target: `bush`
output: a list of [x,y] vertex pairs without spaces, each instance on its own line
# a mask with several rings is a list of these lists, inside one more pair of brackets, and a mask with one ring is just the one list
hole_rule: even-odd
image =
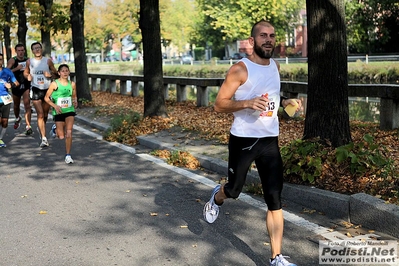
[[300,177],[303,181],[307,181],[310,183],[314,182],[315,178],[319,177],[322,173],[322,163],[326,158],[327,153],[324,149],[324,146],[320,143],[318,139],[310,140],[306,140],[296,139],[288,145],[281,148],[281,155],[283,159],[284,167],[285,170],[284,175],[295,175]]
[[107,140],[121,142],[119,143],[124,143],[126,139],[130,138],[131,136],[130,135],[135,133],[131,132],[133,126],[137,126],[140,122],[141,116],[139,113],[135,112],[131,111],[133,112],[117,114],[113,117],[110,122],[110,128],[105,132],[104,133],[103,137]]
[[336,148],[336,159],[338,164],[343,165],[348,165],[350,170],[351,174],[361,176],[368,172],[386,179],[389,176],[394,176],[394,164],[393,160],[389,158],[385,155],[386,151],[385,147],[379,145],[375,143],[373,137],[367,134],[363,138],[364,142],[356,143],[350,143],[346,145]]
[[382,146],[375,143],[371,135],[366,134],[363,138],[363,142],[356,143],[352,142],[346,145],[339,147],[334,150],[327,147],[321,144],[319,139],[307,140],[298,139],[293,141],[288,145],[282,147],[281,152],[286,176],[292,175],[300,177],[304,181],[308,182],[312,184],[315,180],[323,175],[323,165],[330,167],[338,167],[343,175],[350,175],[354,178],[365,176],[377,176],[383,179],[395,179],[396,171],[393,160],[388,157],[386,149]]

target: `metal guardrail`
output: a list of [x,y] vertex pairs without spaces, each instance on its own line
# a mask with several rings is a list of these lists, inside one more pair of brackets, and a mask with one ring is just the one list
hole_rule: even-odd
[[391,61],[399,61],[399,55],[383,55],[375,56],[363,55],[361,56],[348,56],[348,62],[353,62],[360,61],[368,63],[368,62],[372,62]]

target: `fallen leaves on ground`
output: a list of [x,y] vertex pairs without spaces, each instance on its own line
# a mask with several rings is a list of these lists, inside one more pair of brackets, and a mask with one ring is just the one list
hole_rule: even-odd
[[189,169],[197,169],[201,166],[199,162],[194,156],[187,152],[183,151],[172,151],[172,152],[168,150],[156,150],[151,153],[151,154],[160,158],[166,159],[167,162],[172,165],[185,167]]
[[[128,145],[134,145],[138,144],[136,136],[157,132],[175,126],[179,126],[191,131],[198,137],[205,139],[216,139],[223,144],[227,144],[231,125],[233,118],[232,114],[219,113],[215,112],[212,106],[206,107],[197,107],[194,101],[179,102],[166,101],[168,117],[145,118],[140,121],[138,126],[133,126],[126,132],[115,132],[108,136],[108,140],[121,142]],[[323,189],[346,194],[351,194],[363,192],[379,197],[384,197],[389,202],[398,204],[398,198],[399,179],[383,180],[379,177],[368,173],[358,178],[348,174],[348,169],[342,169],[336,164],[330,162],[324,165],[322,176],[310,185]],[[144,110],[144,104],[143,97],[133,97],[103,92],[92,92],[93,101],[88,105],[96,107],[96,116],[112,116],[129,113],[132,111],[143,114]],[[363,135],[370,134],[378,144],[385,147],[388,152],[387,157],[394,159],[396,167],[399,167],[399,149],[398,130],[383,131],[378,129],[378,124],[351,121],[351,133],[353,142],[363,142]],[[301,139],[304,131],[304,120],[286,120],[280,119],[280,134],[279,138],[280,146],[285,146],[295,139]],[[301,180],[291,178],[286,181],[293,183],[308,185]],[[189,158],[190,167],[196,167],[195,157]],[[386,195],[396,195],[390,198]]]

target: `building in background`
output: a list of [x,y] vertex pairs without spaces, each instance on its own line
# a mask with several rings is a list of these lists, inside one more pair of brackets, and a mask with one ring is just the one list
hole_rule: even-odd
[[281,44],[276,47],[275,54],[281,57],[307,57],[307,21],[306,10],[301,10],[300,15],[301,19],[301,23],[297,26],[290,29],[286,34],[286,42]]

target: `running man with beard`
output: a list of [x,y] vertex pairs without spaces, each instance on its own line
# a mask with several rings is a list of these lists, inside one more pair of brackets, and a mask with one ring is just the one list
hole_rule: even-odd
[[270,266],[296,266],[292,263],[289,263],[285,257],[281,255],[284,222],[282,209],[281,196],[283,185],[283,165],[278,144],[279,122],[277,114],[281,104],[285,108],[288,104],[298,105],[297,111],[301,106],[301,101],[297,99],[280,99],[280,85],[279,66],[278,62],[271,58],[275,49],[276,39],[275,30],[271,23],[263,20],[256,23],[252,28],[249,42],[254,48],[253,53],[232,66],[229,70],[217,96],[214,107],[217,112],[234,113],[234,120],[230,132],[229,144],[228,177],[228,182],[223,185],[217,185],[212,192],[210,200],[204,206],[203,214],[206,221],[211,224],[217,219],[220,207],[227,198],[238,198],[243,189],[248,171],[254,160],[260,177],[264,194],[264,199],[268,207],[266,218],[266,225],[270,239],[271,253]]
[[26,62],[28,59],[25,55],[25,48],[23,44],[16,44],[15,49],[17,55],[13,57],[7,62],[7,66],[14,74],[20,85],[12,89],[12,95],[14,104],[13,108],[15,117],[14,129],[18,129],[20,125],[21,121],[20,112],[20,106],[21,98],[23,98],[23,101],[25,112],[24,118],[25,116],[26,129],[25,134],[30,136],[33,132],[31,126],[31,109],[29,92],[30,90],[30,83],[24,76],[24,71],[26,66]]
[[51,82],[51,78],[56,76],[57,72],[51,59],[43,56],[42,53],[42,46],[40,42],[36,42],[31,44],[31,49],[34,56],[26,61],[26,67],[24,71],[24,76],[27,80],[31,82],[31,86],[30,97],[33,103],[35,109],[37,113],[37,119],[38,127],[41,139],[40,147],[45,147],[49,146],[49,144],[46,135],[46,123],[48,118],[48,114],[50,106],[44,99],[45,96]]

